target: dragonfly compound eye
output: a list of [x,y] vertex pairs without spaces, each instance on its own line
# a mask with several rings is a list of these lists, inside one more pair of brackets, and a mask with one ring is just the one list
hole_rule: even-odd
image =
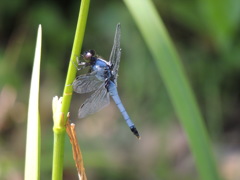
[[84,59],[87,60],[91,60],[92,56],[93,55],[89,52],[86,52],[83,56]]
[[83,54],[83,58],[86,60],[90,61],[92,58],[93,57],[95,56],[95,51],[93,50],[89,50],[87,51]]

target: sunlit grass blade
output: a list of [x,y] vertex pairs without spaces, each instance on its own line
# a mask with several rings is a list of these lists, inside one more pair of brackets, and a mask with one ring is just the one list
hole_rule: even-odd
[[160,74],[164,82],[173,105],[187,136],[190,148],[195,159],[197,169],[202,180],[218,180],[219,176],[214,159],[205,126],[194,96],[187,79],[179,57],[159,16],[154,6],[150,0],[124,0],[124,1],[137,24],[138,27],[155,61]]
[[40,167],[40,128],[39,107],[39,88],[40,70],[41,48],[42,34],[42,30],[41,25],[39,25],[37,39],[35,52],[34,63],[33,67],[31,83],[29,100],[28,111],[27,131],[26,146],[25,167],[25,180],[31,180],[36,179],[34,180],[40,179],[40,175],[39,171]]

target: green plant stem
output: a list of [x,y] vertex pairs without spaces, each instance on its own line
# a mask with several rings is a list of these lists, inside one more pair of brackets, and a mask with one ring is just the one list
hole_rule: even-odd
[[165,84],[173,105],[177,114],[181,121],[181,124],[184,129],[187,136],[190,148],[195,159],[197,169],[202,180],[218,180],[219,176],[214,159],[211,149],[207,132],[200,112],[194,96],[187,79],[181,62],[162,22],[154,6],[150,0],[124,0],[124,1],[136,22],[150,51],[153,56],[160,74]]
[[82,0],[80,10],[79,17],[76,30],[71,56],[69,65],[68,70],[65,86],[63,94],[62,109],[61,109],[64,115],[65,122],[67,118],[67,114],[69,109],[73,91],[72,86],[69,86],[73,81],[75,79],[77,70],[73,63],[74,61],[76,65],[77,64],[76,61],[77,56],[80,56],[81,49],[85,31],[86,26],[87,18],[90,2],[90,0]]
[[54,134],[54,147],[55,153],[53,153],[53,166],[52,179],[55,180],[61,180],[62,178],[63,167],[64,153],[65,135],[65,130],[60,131],[56,131],[55,129]]
[[[62,101],[57,103],[59,107],[60,105],[59,111],[55,111],[53,114],[54,118],[54,125],[53,129],[54,135],[53,160],[52,179],[55,180],[62,180],[63,168],[64,146],[65,141],[65,137],[66,131],[65,126],[67,118],[67,114],[69,110],[71,100],[73,91],[71,86],[70,86],[75,78],[77,70],[73,63],[74,60],[76,63],[76,57],[81,55],[80,54],[83,40],[84,36],[87,19],[90,2],[90,0],[82,0],[81,2],[80,9],[75,36],[69,65],[67,75],[66,81],[64,89]],[[61,105],[58,104],[60,103]]]

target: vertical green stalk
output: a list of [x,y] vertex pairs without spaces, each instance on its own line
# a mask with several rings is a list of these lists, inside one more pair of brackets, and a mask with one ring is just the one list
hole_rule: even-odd
[[162,22],[154,6],[150,0],[124,0],[139,28],[146,43],[156,62],[157,67],[165,84],[173,105],[187,136],[190,148],[195,159],[197,169],[202,180],[219,180],[219,176],[214,159],[205,126],[194,96],[187,79],[181,62]]
[[40,128],[39,107],[39,88],[40,70],[41,50],[42,34],[42,30],[41,25],[39,25],[37,39],[33,68],[32,75],[30,91],[28,109],[27,133],[26,146],[25,166],[25,170],[24,179],[27,180],[32,180],[32,179],[36,180],[40,179],[40,175],[39,171],[40,167]]
[[74,41],[69,65],[68,70],[66,81],[63,94],[63,97],[58,100],[55,97],[53,100],[53,113],[54,125],[53,129],[54,135],[53,164],[52,179],[55,180],[62,180],[63,168],[64,147],[66,130],[65,126],[72,96],[72,91],[73,91],[71,86],[69,86],[73,81],[75,77],[77,72],[76,68],[72,62],[76,60],[76,56],[80,55],[83,40],[87,19],[90,2],[90,0],[82,0],[81,2],[80,9]]

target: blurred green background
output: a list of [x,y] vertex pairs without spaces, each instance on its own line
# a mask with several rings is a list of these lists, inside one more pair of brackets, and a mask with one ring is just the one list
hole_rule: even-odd
[[[87,96],[74,94],[71,106],[71,120],[77,124],[77,131],[82,151],[87,175],[89,179],[119,180],[124,179],[137,180],[141,179],[156,180],[197,180],[198,176],[194,164],[184,133],[175,114],[166,90],[157,71],[156,66],[128,10],[122,1],[113,0],[91,1],[89,16],[82,50],[95,49],[103,58],[108,59],[112,46],[116,24],[120,22],[122,26],[122,35],[121,39],[122,53],[118,83],[118,88],[122,101],[141,134],[143,138],[139,141],[132,135],[114,103],[98,113],[85,119],[77,120],[77,114],[78,108]],[[38,24],[42,24],[43,30],[43,40],[41,70],[40,99],[40,112],[42,127],[41,179],[51,179],[53,137],[52,132],[52,117],[51,102],[53,96],[62,94],[74,36],[79,8],[80,1],[53,1],[1,0],[0,5],[0,179],[8,180],[17,179],[23,180],[25,148],[26,122],[28,99],[34,51]],[[240,0],[211,0],[159,1],[155,0],[154,3],[160,14],[183,62],[186,72],[199,103],[210,136],[218,166],[221,174],[226,180],[235,180],[240,179],[240,145],[239,141],[240,133],[240,70]],[[71,147],[67,137],[66,144],[64,179],[77,179],[77,174],[72,157]]]

